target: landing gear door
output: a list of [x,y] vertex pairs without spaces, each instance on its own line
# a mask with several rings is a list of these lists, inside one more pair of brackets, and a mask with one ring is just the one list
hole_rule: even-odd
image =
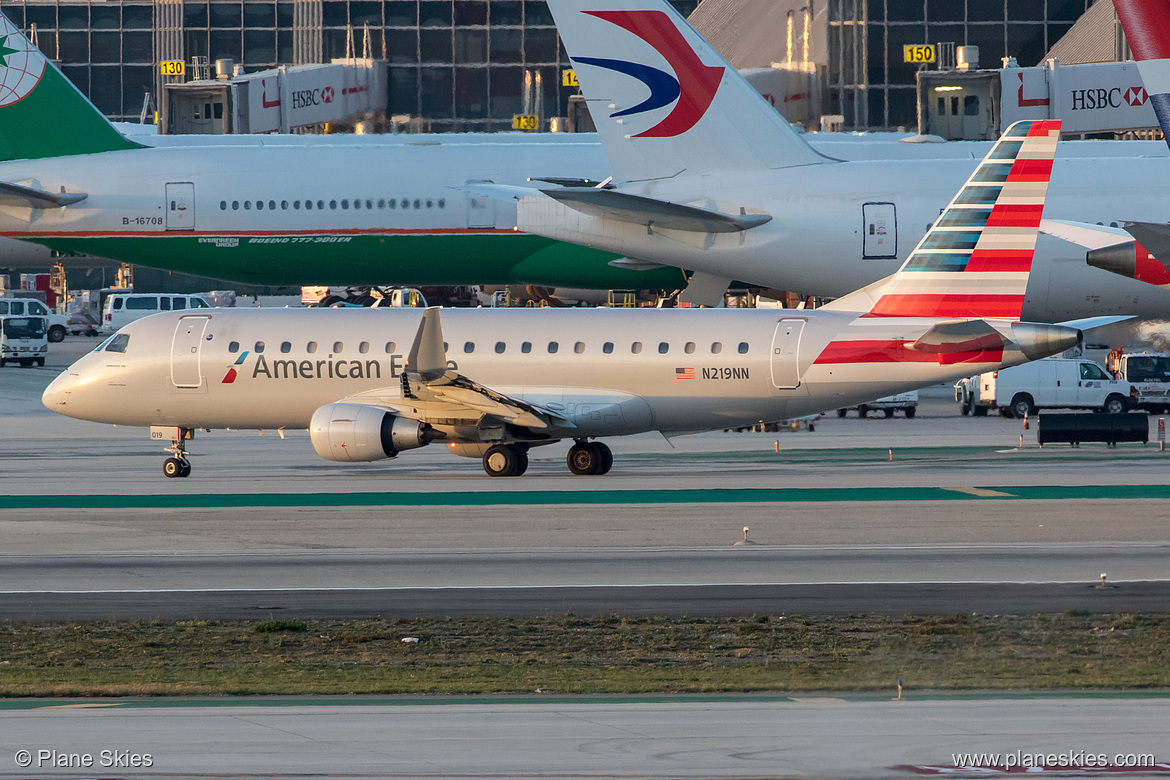
[[179,182],[177,183],[166,183],[165,188],[166,201],[165,208],[165,222],[166,230],[195,230],[195,213],[194,184],[189,182]]
[[207,315],[183,316],[177,324],[173,339],[171,358],[171,382],[174,388],[188,390],[206,389],[201,368],[201,349],[204,342],[204,334],[210,319]]
[[771,348],[771,374],[774,387],[778,389],[794,389],[801,386],[800,378],[801,372],[799,361],[800,340],[806,323],[805,319],[783,319],[777,324]]
[[864,203],[863,208],[863,259],[895,259],[897,255],[897,232],[895,203]]

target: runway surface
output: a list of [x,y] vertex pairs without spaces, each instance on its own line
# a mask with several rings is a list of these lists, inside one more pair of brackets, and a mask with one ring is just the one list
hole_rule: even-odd
[[[117,702],[7,702],[0,706],[0,777],[263,778],[310,777],[371,778],[621,778],[625,780],[648,778],[910,777],[925,773],[987,777],[987,768],[956,770],[956,753],[1015,754],[1054,754],[1076,759],[1100,755],[1129,767],[1162,759],[1170,717],[1169,699],[1118,695],[1029,697],[964,695],[921,698],[910,692],[904,701],[892,701],[890,696],[720,697],[473,697],[422,703],[418,699],[264,700]],[[21,750],[28,750],[35,765],[40,750],[92,756],[95,768],[87,771],[39,766],[20,770]],[[101,768],[103,750],[149,758],[151,767]],[[1140,769],[1143,774],[1166,774],[1170,765]]]

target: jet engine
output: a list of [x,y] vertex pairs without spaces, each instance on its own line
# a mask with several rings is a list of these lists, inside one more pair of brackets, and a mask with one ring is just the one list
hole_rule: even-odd
[[324,459],[343,462],[364,462],[395,457],[401,451],[421,447],[445,435],[426,423],[397,415],[387,408],[363,404],[340,402],[323,405],[313,414],[310,424],[311,441],[317,454]]
[[1011,332],[1021,352],[1031,360],[1041,359],[1064,351],[1081,343],[1083,339],[1083,332],[1076,328],[1060,325],[1014,322],[1011,326]]

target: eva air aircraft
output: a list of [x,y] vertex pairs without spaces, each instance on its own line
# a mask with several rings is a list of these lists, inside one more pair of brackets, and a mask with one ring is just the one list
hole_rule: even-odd
[[65,252],[75,252],[235,281],[271,284],[447,284],[508,283],[603,289],[678,289],[684,282],[681,270],[656,266],[644,271],[609,265],[617,256],[514,231],[514,210],[452,187],[482,180],[523,182],[526,175],[559,175],[582,179],[571,144],[544,145],[511,143],[445,144],[430,138],[414,144],[409,137],[388,137],[385,142],[330,144],[326,137],[294,145],[287,136],[269,147],[260,139],[182,147],[146,148],[122,136],[7,18],[0,17],[0,236],[34,242]]

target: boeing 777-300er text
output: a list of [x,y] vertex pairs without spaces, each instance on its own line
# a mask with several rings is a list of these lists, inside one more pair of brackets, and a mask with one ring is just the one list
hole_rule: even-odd
[[447,309],[407,310],[220,310],[154,315],[126,326],[52,382],[42,397],[48,409],[76,418],[124,425],[151,426],[151,436],[173,440],[163,471],[170,477],[190,474],[184,442],[199,428],[309,428],[314,449],[325,459],[347,462],[391,458],[403,451],[439,441],[457,455],[481,457],[487,474],[507,477],[525,472],[529,448],[571,438],[568,465],[575,474],[604,474],[612,464],[611,450],[596,438],[657,431],[670,435],[795,417],[1051,355],[1080,342],[1085,323],[1046,325],[1018,321],[1059,129],[1059,122],[1018,123],[999,141],[897,274],[817,310]]

